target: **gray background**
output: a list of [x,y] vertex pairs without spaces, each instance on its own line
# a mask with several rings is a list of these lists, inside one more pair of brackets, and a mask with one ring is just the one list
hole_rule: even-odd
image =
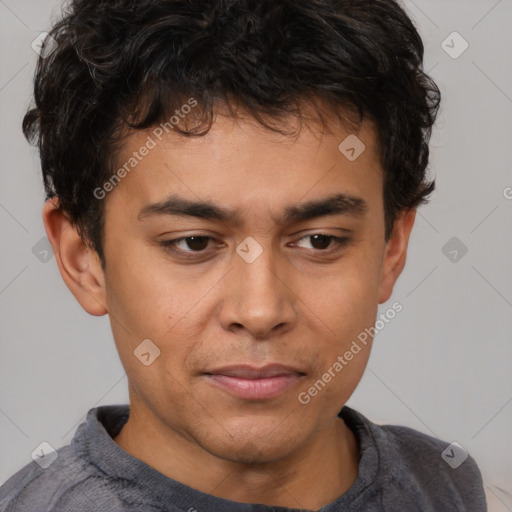
[[[396,300],[403,304],[403,311],[377,335],[366,375],[348,404],[378,422],[407,425],[450,442],[457,441],[476,458],[481,468],[492,511],[512,510],[512,268],[512,198],[512,144],[512,0],[417,0],[403,2],[419,27],[426,46],[425,70],[430,71],[443,92],[443,106],[432,138],[431,169],[437,180],[437,189],[429,205],[421,207],[412,236],[407,266],[383,312]],[[45,255],[37,244],[45,235],[40,213],[44,199],[38,156],[23,138],[20,125],[31,96],[31,84],[36,57],[30,42],[58,16],[61,0],[0,0],[1,52],[0,80],[1,152],[0,224],[2,233],[0,279],[1,349],[0,372],[0,483],[30,460],[32,450],[44,440],[57,448],[67,443],[91,406],[127,402],[127,382],[111,336],[108,318],[88,317],[62,282],[53,257],[46,262],[39,260]],[[470,46],[456,59],[445,51],[460,52],[462,41],[451,32],[457,31]]]

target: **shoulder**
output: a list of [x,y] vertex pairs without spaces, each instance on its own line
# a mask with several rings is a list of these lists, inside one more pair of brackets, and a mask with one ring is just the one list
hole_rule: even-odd
[[412,497],[412,501],[426,504],[422,510],[457,510],[478,512],[486,510],[485,496],[481,473],[475,461],[467,451],[457,443],[450,443],[407,427],[395,425],[379,425],[372,422],[351,408],[347,418],[358,430],[358,434],[370,437],[377,450],[379,478],[384,488],[382,492],[384,503],[387,497],[393,502],[401,496]]
[[152,510],[151,505],[146,506],[144,499],[145,494],[137,489],[136,482],[125,479],[122,474],[109,471],[108,461],[115,465],[118,459],[112,452],[121,451],[113,442],[109,432],[114,432],[126,419],[129,409],[125,406],[102,406],[89,411],[86,421],[79,426],[70,444],[42,456],[47,458],[32,461],[9,478],[0,488],[0,512],[61,512],[73,510],[84,512],[103,510],[114,512],[140,510],[142,505],[144,510]]
[[106,489],[99,470],[94,466],[75,456],[69,445],[52,452],[58,456],[49,466],[44,467],[33,461],[22,468],[7,480],[0,489],[0,512],[19,512],[26,511],[37,512],[42,511],[49,512],[69,510],[75,510],[86,511],[99,510],[98,505],[104,501],[105,510],[118,510],[110,500],[115,497]]

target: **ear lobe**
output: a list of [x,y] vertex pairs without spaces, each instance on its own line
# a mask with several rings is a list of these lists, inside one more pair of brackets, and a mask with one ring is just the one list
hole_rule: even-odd
[[53,250],[60,273],[67,286],[86,312],[92,315],[101,316],[107,314],[104,273],[97,253],[83,242],[68,216],[58,208],[58,201],[55,197],[45,201],[42,213],[45,229]]
[[387,243],[381,273],[381,280],[379,294],[379,304],[386,302],[392,294],[393,288],[405,265],[409,238],[414,222],[416,213],[416,209],[401,212],[395,221],[393,231]]

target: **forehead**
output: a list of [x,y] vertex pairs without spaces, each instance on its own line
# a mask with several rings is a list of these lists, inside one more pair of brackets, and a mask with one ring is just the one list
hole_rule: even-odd
[[378,202],[382,192],[383,177],[377,152],[376,130],[370,120],[364,120],[356,132],[334,124],[329,133],[323,133],[318,125],[304,125],[294,137],[266,129],[252,118],[235,118],[217,115],[207,135],[192,137],[186,137],[170,130],[166,133],[159,130],[137,131],[127,137],[117,157],[117,169],[124,169],[123,177],[107,196],[107,209],[122,203],[137,216],[149,204],[161,202],[168,196],[178,196],[192,200],[208,200],[241,212],[257,207],[259,214],[279,213],[282,206],[317,197],[338,192],[355,197],[365,196],[372,203]]

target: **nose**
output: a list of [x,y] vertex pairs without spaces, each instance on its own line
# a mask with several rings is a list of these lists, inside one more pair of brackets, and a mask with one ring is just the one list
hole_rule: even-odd
[[291,275],[284,270],[284,264],[278,265],[276,262],[277,258],[272,255],[270,248],[266,248],[257,259],[249,263],[235,253],[234,258],[234,267],[227,277],[225,295],[220,312],[220,321],[223,328],[231,332],[246,330],[253,337],[259,339],[267,338],[278,333],[283,333],[291,329],[296,321],[297,317],[295,305],[298,297],[293,293],[293,285]]

